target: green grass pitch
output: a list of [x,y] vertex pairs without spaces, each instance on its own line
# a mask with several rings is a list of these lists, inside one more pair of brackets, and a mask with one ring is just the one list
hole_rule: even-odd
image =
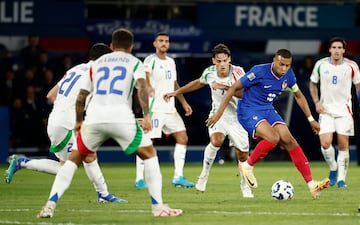
[[[139,190],[134,187],[135,169],[135,164],[101,164],[110,192],[130,201],[126,204],[106,203],[98,203],[96,194],[92,185],[85,174],[83,168],[79,168],[70,187],[59,201],[54,217],[50,219],[37,219],[36,215],[47,200],[54,177],[55,176],[25,169],[18,172],[10,185],[2,181],[0,185],[0,224],[22,224],[33,225],[37,224],[50,225],[111,225],[120,224],[149,225],[153,224],[182,225],[236,225],[240,224],[249,225],[261,224],[282,225],[301,225],[360,224],[360,214],[357,207],[360,203],[360,168],[352,161],[347,178],[348,189],[340,189],[335,186],[327,189],[322,193],[320,199],[313,200],[305,183],[300,175],[291,162],[274,162],[264,161],[257,164],[254,171],[258,181],[259,187],[253,191],[255,199],[243,199],[240,191],[238,171],[234,161],[221,165],[214,163],[205,193],[200,193],[193,189],[174,188],[171,184],[174,166],[170,163],[161,163],[161,168],[163,179],[163,200],[174,208],[180,208],[185,211],[181,217],[165,218],[152,217],[149,197],[147,189]],[[280,179],[287,179],[293,184],[295,191],[294,199],[287,201],[278,201],[271,198],[271,187],[274,182]],[[314,179],[324,179],[328,174],[328,166],[323,162],[311,162]],[[184,173],[188,179],[195,182],[201,170],[201,163],[186,163]],[[5,171],[8,165],[0,165],[0,170]]]

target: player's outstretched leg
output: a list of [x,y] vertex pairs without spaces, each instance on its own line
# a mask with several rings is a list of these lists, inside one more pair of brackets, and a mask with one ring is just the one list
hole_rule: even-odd
[[124,199],[119,198],[112,194],[108,194],[107,196],[102,196],[100,192],[97,192],[98,196],[98,202],[103,203],[107,202],[120,203],[128,203],[128,201]]
[[196,184],[195,185],[196,190],[201,192],[205,192],[206,188],[207,180],[208,180],[208,176],[199,176],[199,177]]
[[30,159],[23,157],[21,157],[17,155],[13,155],[9,157],[9,166],[5,173],[5,182],[9,184],[10,184],[13,178],[14,174],[22,168],[21,165],[22,162],[27,163]]
[[48,201],[46,204],[37,215],[37,218],[51,218],[53,217],[56,206],[56,203],[51,201]]
[[329,186],[330,182],[329,178],[326,178],[321,181],[314,181],[313,186],[312,184],[310,188],[309,186],[310,192],[311,194],[314,199],[319,197],[322,191]]
[[184,212],[180,209],[175,209],[171,208],[166,204],[158,204],[156,205],[152,205],[152,212],[154,216],[159,217],[167,217],[178,216],[182,214]]
[[238,164],[240,172],[242,175],[247,185],[251,188],[257,188],[258,184],[253,172],[253,167],[251,167],[246,161],[242,163],[240,163]]

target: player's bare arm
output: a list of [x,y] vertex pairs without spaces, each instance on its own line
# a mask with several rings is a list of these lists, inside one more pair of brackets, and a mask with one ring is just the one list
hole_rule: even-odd
[[212,82],[211,88],[215,90],[219,89],[220,90],[228,90],[230,87],[224,84],[219,83],[215,82],[213,84]]
[[314,103],[316,108],[316,112],[320,114],[325,112],[325,110],[323,106],[320,101],[320,98],[318,92],[318,84],[315,83],[311,81],[310,80],[309,87],[310,94]]
[[305,115],[308,119],[311,127],[314,133],[317,135],[320,129],[320,126],[318,122],[314,120],[312,115],[307,101],[300,89],[299,89],[295,92],[294,93],[295,99],[297,103],[302,110]]
[[145,133],[151,130],[151,122],[149,108],[149,100],[148,102],[149,96],[147,86],[145,79],[141,78],[136,81],[136,83],[138,98],[139,102],[142,109],[144,118],[143,119],[141,125]]
[[[184,94],[177,94],[176,96],[185,111],[185,116],[190,116],[192,113],[192,109],[191,107],[187,102],[183,95]],[[180,87],[177,81],[175,81],[175,91],[178,91],[176,90],[180,89]]]
[[359,97],[360,85],[360,83],[356,83],[358,84],[355,84],[355,89],[358,97]]
[[148,94],[151,98],[154,94],[154,90],[155,91],[151,84],[150,79],[150,73],[148,72],[146,72],[146,83],[148,91]]
[[172,97],[178,96],[177,95],[186,93],[194,91],[199,89],[205,86],[205,84],[202,84],[200,81],[200,79],[197,79],[190,82],[184,86],[183,86],[178,89],[177,89],[173,92],[167,93],[163,96],[165,101],[170,101],[168,100]]
[[79,93],[76,100],[76,124],[74,130],[77,131],[80,129],[81,125],[82,122],[84,118],[85,108],[86,99],[90,92],[86,90],[82,89],[80,89]]
[[227,91],[216,113],[209,117],[206,121],[207,126],[209,126],[211,127],[219,120],[223,113],[225,109],[229,103],[231,99],[234,95],[236,93],[239,91],[242,91],[243,87],[241,82],[239,81],[240,82],[235,82]]

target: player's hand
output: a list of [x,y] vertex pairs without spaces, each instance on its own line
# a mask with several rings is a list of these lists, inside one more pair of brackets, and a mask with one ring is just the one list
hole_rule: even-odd
[[319,114],[321,114],[326,112],[324,106],[319,102],[317,102],[315,106],[316,106],[316,112]]
[[176,93],[175,92],[172,92],[164,94],[164,96],[163,97],[166,102],[170,102],[169,101],[171,97],[175,97],[176,95]]
[[184,110],[185,110],[185,116],[190,116],[192,113],[193,112],[191,106],[187,103],[185,103],[182,105]]
[[81,128],[82,124],[82,122],[76,122],[75,125],[74,129],[73,129],[75,133],[79,132]]
[[155,92],[155,89],[153,87],[149,86],[147,86],[148,93],[149,97],[153,97]]
[[215,82],[211,85],[211,88],[214,90],[220,89],[221,90],[227,90],[229,89],[229,85],[228,87],[227,85]]
[[152,130],[152,125],[151,121],[150,116],[148,113],[147,116],[146,114],[142,120],[141,125],[141,126],[145,134],[146,133],[147,133]]
[[206,120],[206,126],[211,127],[213,127],[215,124],[220,118],[220,117],[219,113],[215,113]]
[[320,126],[318,122],[314,120],[315,121],[310,122],[310,125],[313,132],[317,135],[318,134],[320,130]]

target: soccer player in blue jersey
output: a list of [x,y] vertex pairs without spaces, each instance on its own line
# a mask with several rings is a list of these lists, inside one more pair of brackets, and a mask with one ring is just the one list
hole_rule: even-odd
[[313,180],[309,162],[302,149],[290,132],[283,119],[273,107],[273,103],[281,93],[288,89],[293,92],[295,99],[307,118],[313,131],[317,134],[320,128],[318,122],[313,119],[306,99],[297,85],[295,75],[291,67],[292,61],[292,55],[290,51],[286,49],[279,49],[274,56],[272,63],[257,65],[250,70],[229,88],[221,103],[217,112],[207,120],[207,125],[212,126],[219,120],[230,100],[239,91],[243,91],[242,98],[239,100],[237,108],[238,120],[241,124],[254,139],[261,139],[248,159],[243,163],[238,166],[243,175],[245,180],[250,187],[257,188],[258,184],[253,172],[253,168],[256,163],[263,158],[280,143],[288,152],[292,161],[307,183],[313,198],[319,197],[321,191],[329,186],[329,178],[319,181]]

